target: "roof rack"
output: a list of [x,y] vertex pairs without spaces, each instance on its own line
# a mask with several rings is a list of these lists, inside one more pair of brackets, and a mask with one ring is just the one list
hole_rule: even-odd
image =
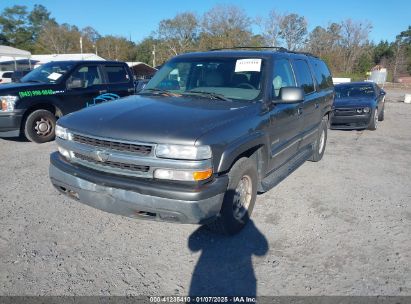
[[286,51],[288,52],[298,54],[300,54],[313,57],[318,58],[319,58],[319,57],[311,53],[307,52],[291,51]]
[[283,47],[271,46],[263,46],[259,47],[249,46],[235,46],[237,47],[234,47],[218,48],[208,50],[210,51],[229,50],[234,49],[271,49],[279,51],[288,52],[288,50],[287,49]]
[[285,52],[297,54],[300,54],[317,58],[319,58],[319,57],[308,52],[302,52],[289,50],[283,47],[273,46],[262,46],[258,47],[250,46],[235,46],[237,47],[218,48],[208,50],[211,51],[219,51],[224,50],[243,49],[270,49],[281,52]]

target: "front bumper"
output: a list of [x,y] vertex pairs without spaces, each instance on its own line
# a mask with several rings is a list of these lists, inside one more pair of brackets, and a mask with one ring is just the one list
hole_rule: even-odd
[[165,187],[156,187],[156,182],[152,181],[151,187],[142,186],[140,189],[137,180],[134,186],[129,187],[120,177],[98,173],[90,176],[88,169],[81,170],[62,160],[58,153],[52,153],[49,170],[50,178],[53,185],[62,193],[85,204],[104,211],[133,218],[140,218],[154,220],[185,223],[200,224],[211,221],[219,214],[228,181],[226,176],[217,178],[209,185],[194,191],[179,190],[171,187],[167,192]]
[[341,115],[343,116],[332,115],[331,120],[331,129],[343,129],[347,130],[360,129],[364,129],[368,128],[369,125],[371,120],[371,115],[369,114],[362,114],[360,115]]
[[21,123],[23,116],[23,115],[22,111],[4,112],[0,111],[0,137],[17,137],[20,135]]

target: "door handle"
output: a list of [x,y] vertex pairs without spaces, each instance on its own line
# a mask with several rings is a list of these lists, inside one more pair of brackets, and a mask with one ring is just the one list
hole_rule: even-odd
[[126,91],[130,92],[134,92],[136,90],[133,88],[128,88],[128,90]]
[[107,90],[99,90],[99,94],[102,94],[107,93]]
[[318,109],[319,107],[319,103],[315,103],[315,109]]
[[303,111],[303,107],[302,109],[301,107],[297,109],[299,110],[297,111],[298,115],[301,115]]

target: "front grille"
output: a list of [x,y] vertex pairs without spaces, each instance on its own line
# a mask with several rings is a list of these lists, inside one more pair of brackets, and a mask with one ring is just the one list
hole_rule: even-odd
[[120,151],[125,152],[131,152],[136,153],[142,155],[149,155],[152,150],[152,146],[136,144],[123,143],[119,142],[98,139],[84,136],[76,134],[73,134],[73,140],[79,143],[89,145],[95,147],[103,148]]
[[348,116],[356,115],[360,114],[356,112],[356,109],[335,109],[334,112],[335,115],[338,116]]
[[76,153],[74,153],[75,158],[91,163],[104,166],[118,169],[122,169],[139,172],[148,172],[150,168],[149,166],[138,165],[132,164],[128,164],[117,162],[109,161],[101,162],[90,157],[82,154]]

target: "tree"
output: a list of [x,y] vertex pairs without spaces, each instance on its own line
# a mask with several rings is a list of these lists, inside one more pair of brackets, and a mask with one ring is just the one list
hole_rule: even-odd
[[398,65],[399,63],[397,61],[402,61],[402,65],[404,66],[406,71],[410,74],[411,74],[411,26],[409,26],[407,30],[401,32],[396,38],[396,55],[395,53],[396,63],[396,69],[398,69]]
[[343,50],[344,66],[344,72],[351,73],[353,70],[355,63],[364,51],[364,46],[369,44],[368,36],[372,28],[371,24],[367,22],[356,22],[350,19],[347,19],[341,23],[341,45]]
[[327,30],[320,26],[316,26],[313,30],[309,35],[307,45],[308,50],[314,54],[321,57],[330,52],[330,46],[328,43],[328,34]]
[[30,24],[30,28],[32,33],[32,37],[33,41],[36,41],[41,32],[43,28],[47,23],[51,21],[55,22],[54,18],[50,18],[50,12],[42,5],[35,4],[33,9],[28,15],[28,19]]
[[265,19],[259,17],[256,19],[256,23],[260,28],[262,32],[262,36],[264,40],[266,46],[279,46],[280,42],[280,23],[282,22],[283,16],[279,14],[274,10],[270,10],[268,17]]
[[281,18],[281,22],[279,23],[280,33],[279,35],[285,42],[288,50],[295,50],[302,49],[304,45],[307,33],[307,22],[305,18],[296,14],[290,14]]
[[77,27],[67,24],[62,24],[60,25],[53,21],[49,21],[43,28],[39,36],[38,41],[38,49],[44,52],[49,53],[55,53],[59,54],[64,53],[80,53],[80,32]]
[[24,49],[31,49],[32,34],[29,28],[29,24],[27,6],[15,5],[14,6],[5,8],[0,16],[0,20],[1,38],[4,44]]
[[82,38],[83,50],[84,53],[91,53],[93,52],[97,54],[98,53],[97,42],[102,37],[95,29],[90,26],[86,26],[88,27],[83,28],[80,33]]
[[136,57],[135,44],[123,37],[119,37],[110,35],[100,38],[97,42],[98,54],[106,59],[124,61],[134,61]]
[[200,44],[200,49],[220,48],[224,48],[238,46],[245,46],[249,45],[252,36],[251,29],[251,21],[244,11],[235,6],[224,6],[220,5],[213,8],[204,14],[201,25]]
[[166,45],[171,55],[177,55],[185,52],[193,48],[195,44],[198,37],[199,25],[197,18],[194,14],[189,12],[185,12],[177,15],[174,18],[162,20],[159,25],[158,32],[158,38],[163,41]]

